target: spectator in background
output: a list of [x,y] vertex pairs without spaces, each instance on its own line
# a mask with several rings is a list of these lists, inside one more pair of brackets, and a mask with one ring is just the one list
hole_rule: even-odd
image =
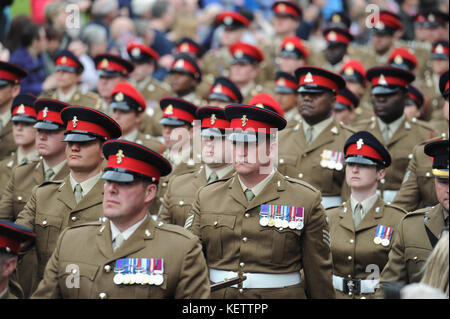
[[[67,48],[71,40],[70,36],[66,31],[66,21],[68,17],[68,13],[66,11],[66,4],[63,2],[51,2],[46,5],[45,10],[45,16],[47,24],[51,27],[52,31],[51,32],[56,34],[52,39],[59,39],[58,46],[53,53],[55,53]],[[47,39],[50,37],[47,35]]]
[[29,74],[21,81],[21,94],[31,93],[36,96],[47,90],[54,88],[56,84],[56,80],[53,75],[47,76],[47,72],[44,58],[42,54],[46,48],[45,31],[43,27],[30,22],[24,27],[20,36],[20,46],[11,53],[10,62],[25,69]]
[[28,16],[24,15],[18,15],[12,19],[10,27],[5,40],[4,43],[5,47],[9,49],[10,53],[17,49],[20,45],[21,37],[20,35],[23,33],[23,29],[28,25],[32,23],[31,19]]

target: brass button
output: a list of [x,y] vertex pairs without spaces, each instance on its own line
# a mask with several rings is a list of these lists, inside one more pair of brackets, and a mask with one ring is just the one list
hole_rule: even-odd
[[242,262],[238,265],[242,268],[246,265],[244,264],[246,263]]
[[281,157],[279,161],[281,165],[282,164],[284,163],[284,159],[282,158]]
[[217,226],[218,225],[218,221],[214,221],[214,226]]
[[23,199],[21,198],[23,197],[19,196],[16,198],[20,201]]
[[77,217],[73,216],[72,218],[71,216],[71,219],[74,223],[77,219]]
[[348,256],[347,258],[350,262],[352,260],[352,256]]
[[105,265],[104,267],[104,271],[108,273],[111,271],[111,266],[109,265]]
[[48,221],[47,223],[47,220],[45,220],[41,223],[44,225],[47,225]]
[[245,213],[244,215],[247,219],[248,217],[249,219],[250,215],[249,213]]
[[242,295],[244,291],[241,287],[239,290],[240,295],[241,293]]
[[350,243],[353,244],[354,243],[354,239],[350,239]]
[[248,238],[247,237],[243,237],[242,240],[243,242],[247,242],[248,240]]
[[304,175],[301,173],[299,173],[298,176],[300,179],[303,178]]
[[99,294],[99,298],[102,299],[106,299],[107,296],[106,293],[102,292]]

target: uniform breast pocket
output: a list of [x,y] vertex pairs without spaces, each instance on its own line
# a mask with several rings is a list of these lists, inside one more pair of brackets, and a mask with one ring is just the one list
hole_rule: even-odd
[[97,274],[100,266],[77,262],[69,263],[71,262],[63,262],[59,270],[58,277],[58,282],[64,299],[74,298],[81,299],[85,299],[92,298],[92,291]]
[[270,248],[270,254],[271,262],[275,264],[284,264],[289,262],[289,256],[300,256],[301,253],[300,248],[300,241],[301,231],[297,230],[293,230],[288,228],[279,229],[274,227],[262,227],[260,233],[260,238],[258,241],[259,251],[266,251],[267,252]]
[[171,219],[174,224],[179,225],[183,227],[185,224],[186,219],[192,214],[190,214],[191,208],[191,204],[186,202],[186,201],[181,200],[177,200],[175,203],[169,206],[169,211],[171,215]]
[[49,215],[42,215],[40,214],[36,216],[36,220],[35,227],[38,240],[37,243],[37,247],[39,254],[44,254],[49,258],[56,244],[58,238],[61,231],[63,221],[62,217]]
[[278,169],[283,175],[288,176],[294,178],[298,178],[299,171],[297,168],[297,163],[299,156],[297,155],[280,155],[278,159]]
[[428,257],[430,253],[429,249],[414,247],[405,247],[405,253],[406,265],[409,277],[411,282],[417,282],[421,279],[423,272],[423,268]]
[[226,246],[233,245],[234,229],[236,220],[236,216],[230,215],[222,215],[210,213],[201,213],[201,227],[200,232],[202,241],[207,249],[207,254],[206,258],[211,261],[218,260],[222,258]]
[[167,274],[163,274],[164,279],[162,284],[160,285],[147,285],[135,284],[131,286],[134,290],[134,299],[162,299],[173,298],[173,296],[168,295],[167,288],[168,275]]

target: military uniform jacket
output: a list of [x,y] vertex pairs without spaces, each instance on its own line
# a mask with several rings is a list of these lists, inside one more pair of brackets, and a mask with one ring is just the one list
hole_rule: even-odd
[[12,121],[9,121],[0,132],[0,161],[4,159],[17,149],[17,145],[15,144],[12,132]]
[[165,151],[165,147],[163,143],[161,143],[158,139],[154,137],[149,134],[144,134],[141,132],[139,132],[134,142],[138,143],[158,152],[158,153],[162,153]]
[[325,128],[317,138],[307,147],[301,120],[296,126],[285,129],[279,133],[279,143],[278,170],[284,175],[303,180],[309,183],[320,190],[323,196],[341,196],[344,200],[349,194],[348,188],[345,182],[345,172],[343,169],[339,171],[335,169],[324,168],[320,164],[322,158],[321,156],[324,150],[336,152],[342,152],[345,142],[353,133],[350,128],[333,120],[329,126]]
[[62,180],[46,182],[34,188],[31,196],[24,208],[19,214],[17,218],[16,223],[26,226],[33,230],[36,234],[35,246],[37,251],[38,259],[38,277],[42,278],[45,266],[55,247],[58,237],[64,228],[96,220],[103,216],[102,206],[104,181],[100,179],[89,192],[82,199],[78,204],[76,203],[69,176]]
[[[16,167],[18,160],[17,152],[12,153],[12,154],[1,161],[0,162],[0,200],[2,199],[3,193],[8,182],[12,174],[14,167]],[[0,217],[2,215],[1,211],[0,213]]]
[[[100,110],[102,109],[100,98],[98,94],[89,91],[85,93],[81,92],[81,91],[78,87],[72,96],[71,96],[70,100],[66,102],[67,104],[80,106],[84,106]],[[56,89],[45,92],[38,97],[41,98],[48,98],[58,100],[60,100],[57,90]]]
[[[278,274],[296,272],[304,269],[304,283],[277,289],[244,289],[241,298],[305,298],[304,288],[309,298],[335,298],[334,289],[331,282],[332,274],[331,254],[329,244],[329,229],[321,202],[320,192],[304,182],[286,177],[276,171],[272,178],[260,193],[249,204],[236,175],[230,179],[213,182],[199,189],[192,210],[194,217],[192,225],[189,229],[200,238],[204,249],[208,267],[241,273],[267,273]],[[286,228],[264,227],[259,224],[261,204],[282,205],[304,207],[304,224],[301,230]],[[236,288],[225,288],[225,295],[231,290]]]
[[[86,299],[97,298],[148,299],[174,298],[181,299],[208,298],[210,294],[208,271],[198,238],[182,228],[174,225],[157,224],[149,216],[125,242],[114,253],[112,246],[110,223],[105,217],[105,222],[94,222],[68,228],[64,230],[59,238],[54,252],[45,270],[44,277],[32,298],[43,298]],[[162,258],[164,262],[164,281],[160,286],[135,284],[131,285],[117,285],[113,282],[115,261],[120,258]],[[68,288],[66,282],[72,273],[67,271],[68,265],[77,265],[76,274],[80,275],[79,288]]]
[[[175,224],[180,226],[184,226],[187,219],[190,215],[192,204],[195,199],[195,195],[198,189],[207,184],[205,169],[203,165],[201,165],[199,170],[174,177],[169,181],[167,188],[162,204],[163,205],[162,210],[157,219],[166,223]],[[233,170],[221,179],[231,178],[235,171]]]
[[412,153],[415,146],[425,140],[433,137],[433,131],[422,122],[420,121],[405,119],[401,124],[389,141],[385,142],[375,116],[373,118],[357,123],[351,126],[357,131],[364,130],[371,132],[377,139],[383,143],[390,153],[392,160],[392,164],[386,170],[386,176],[379,184],[379,190],[399,190],[400,188],[410,160],[412,157]]
[[[429,236],[435,240],[439,238],[445,224],[443,214],[443,207],[439,204],[433,207],[421,209],[404,216],[399,225],[396,238],[389,253],[389,260],[381,274],[380,283],[392,281],[398,281],[406,284],[419,282],[422,278],[424,266],[433,248]],[[376,295],[381,296],[381,289],[377,289]]]
[[432,159],[424,153],[424,149],[425,145],[433,141],[441,140],[443,138],[428,140],[416,146],[413,151],[402,185],[394,200],[393,204],[397,205],[409,212],[422,208],[436,205],[438,202],[436,195],[434,184],[434,176],[432,173]]
[[206,75],[211,74],[215,77],[222,76],[229,76],[229,68],[232,62],[232,56],[230,52],[228,47],[222,47],[215,50],[210,50],[202,57],[203,63],[202,73]]
[[148,109],[146,110],[141,122],[139,129],[140,132],[145,135],[156,136],[162,136],[162,125],[158,122],[161,120],[162,116],[162,110],[158,107],[160,106],[155,106],[154,108]]
[[[405,216],[406,212],[399,208],[385,203],[379,196],[374,205],[367,213],[355,230],[352,214],[352,209],[349,201],[337,207],[327,209],[326,212],[329,218],[331,239],[331,247],[333,263],[333,273],[337,276],[345,278],[360,279],[378,279],[381,272],[388,260],[388,255],[397,232],[397,227],[401,219]],[[373,243],[375,238],[378,224],[389,227],[394,229],[388,246]],[[352,297],[336,289],[336,298],[351,298]],[[359,295],[354,295],[353,298],[368,297],[373,297],[375,294],[363,294]]]
[[[44,166],[42,160],[34,161],[34,162],[17,166],[13,171],[12,175],[6,186],[6,188],[0,202],[0,218],[14,221],[23,209],[31,195],[34,187],[41,184],[45,181],[44,175]],[[55,175],[53,180],[59,180],[65,178],[69,173],[69,169],[66,163],[56,175]]]

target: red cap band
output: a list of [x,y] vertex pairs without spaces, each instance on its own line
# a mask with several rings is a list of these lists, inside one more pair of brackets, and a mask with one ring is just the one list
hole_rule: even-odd
[[190,72],[195,75],[198,74],[198,73],[195,67],[190,63],[186,60],[180,59],[178,60],[177,60],[172,64],[172,68],[180,68],[188,70]]
[[294,82],[288,80],[284,78],[280,78],[276,80],[276,86],[281,87],[287,87],[296,90],[297,88],[297,84]]
[[169,112],[168,108],[170,108],[170,105],[164,109],[163,113],[163,117],[172,117],[191,123],[193,120],[194,122],[195,117],[194,115],[184,110],[178,108],[172,107]]
[[58,57],[55,62],[55,65],[63,65],[75,68],[76,69],[78,69],[80,66],[72,59],[66,56],[60,56],[62,57]]
[[13,252],[17,254],[19,253],[21,245],[21,242],[16,241],[8,237],[7,237],[0,235],[0,246],[1,248],[5,248],[8,247]]
[[109,156],[106,168],[119,168],[127,170],[147,176],[152,177],[159,181],[160,177],[160,171],[153,166],[147,163],[128,156],[122,156],[112,155]]
[[371,81],[371,83],[373,86],[378,85],[397,85],[407,87],[409,84],[409,82],[401,78],[396,77],[384,76],[385,82],[386,83],[379,83],[381,76],[377,77],[374,77]]
[[265,129],[268,135],[269,132],[270,134],[270,129],[277,128],[268,123],[249,119],[245,118],[233,118],[230,123],[230,128],[233,129],[240,129],[246,131],[248,130],[257,132],[261,129]]
[[342,95],[340,95],[338,94],[336,98],[336,102],[342,104],[350,106],[353,106],[353,104],[349,99]]
[[21,79],[17,74],[9,72],[4,70],[0,70],[0,79],[2,79],[10,81],[17,83],[20,83],[20,79]]
[[55,111],[47,110],[43,109],[45,110],[40,110],[37,116],[37,120],[40,121],[46,120],[58,123],[62,125],[64,125],[64,123],[61,118],[60,113]]
[[361,145],[360,149],[358,149],[358,145],[356,144],[357,143],[353,144],[348,147],[345,156],[352,155],[360,155],[375,159],[382,161],[384,161],[382,157],[375,149],[370,146],[365,144]]
[[12,116],[19,115],[27,115],[35,118],[37,117],[36,110],[32,107],[21,104],[13,109],[12,114]]
[[296,17],[300,16],[299,15],[299,12],[292,7],[284,3],[280,3],[280,4],[275,5],[273,11],[276,13],[281,14],[285,14],[292,15]]
[[106,59],[104,59],[97,64],[97,69],[101,70],[105,70],[122,72],[126,74],[128,74],[128,70],[122,65]]
[[182,43],[180,43],[177,47],[178,52],[184,53],[188,52],[197,54],[198,52],[199,54],[199,49],[195,46],[190,43],[184,42]]
[[338,84],[333,81],[325,77],[320,76],[316,75],[311,75],[313,74],[309,73],[306,75],[302,75],[299,80],[299,86],[303,85],[314,84],[329,88],[333,90],[333,91],[337,91],[338,89]]
[[326,34],[325,39],[329,42],[335,42],[348,44],[350,41],[350,39],[344,35],[340,33],[333,31],[331,31]]
[[226,120],[217,118],[213,118],[209,117],[207,118],[203,118],[201,122],[201,128],[212,128],[225,129],[229,128],[230,124],[230,122]]
[[108,139],[112,138],[111,137],[109,131],[107,130],[103,127],[99,125],[92,122],[77,120],[75,116],[74,119],[69,121],[68,122],[66,130],[70,132],[71,131],[85,131],[91,133],[92,133],[105,137]]
[[223,94],[230,97],[234,100],[237,101],[238,99],[234,92],[226,86],[220,85],[220,84],[215,86],[210,90],[210,94],[213,93],[218,93]]

